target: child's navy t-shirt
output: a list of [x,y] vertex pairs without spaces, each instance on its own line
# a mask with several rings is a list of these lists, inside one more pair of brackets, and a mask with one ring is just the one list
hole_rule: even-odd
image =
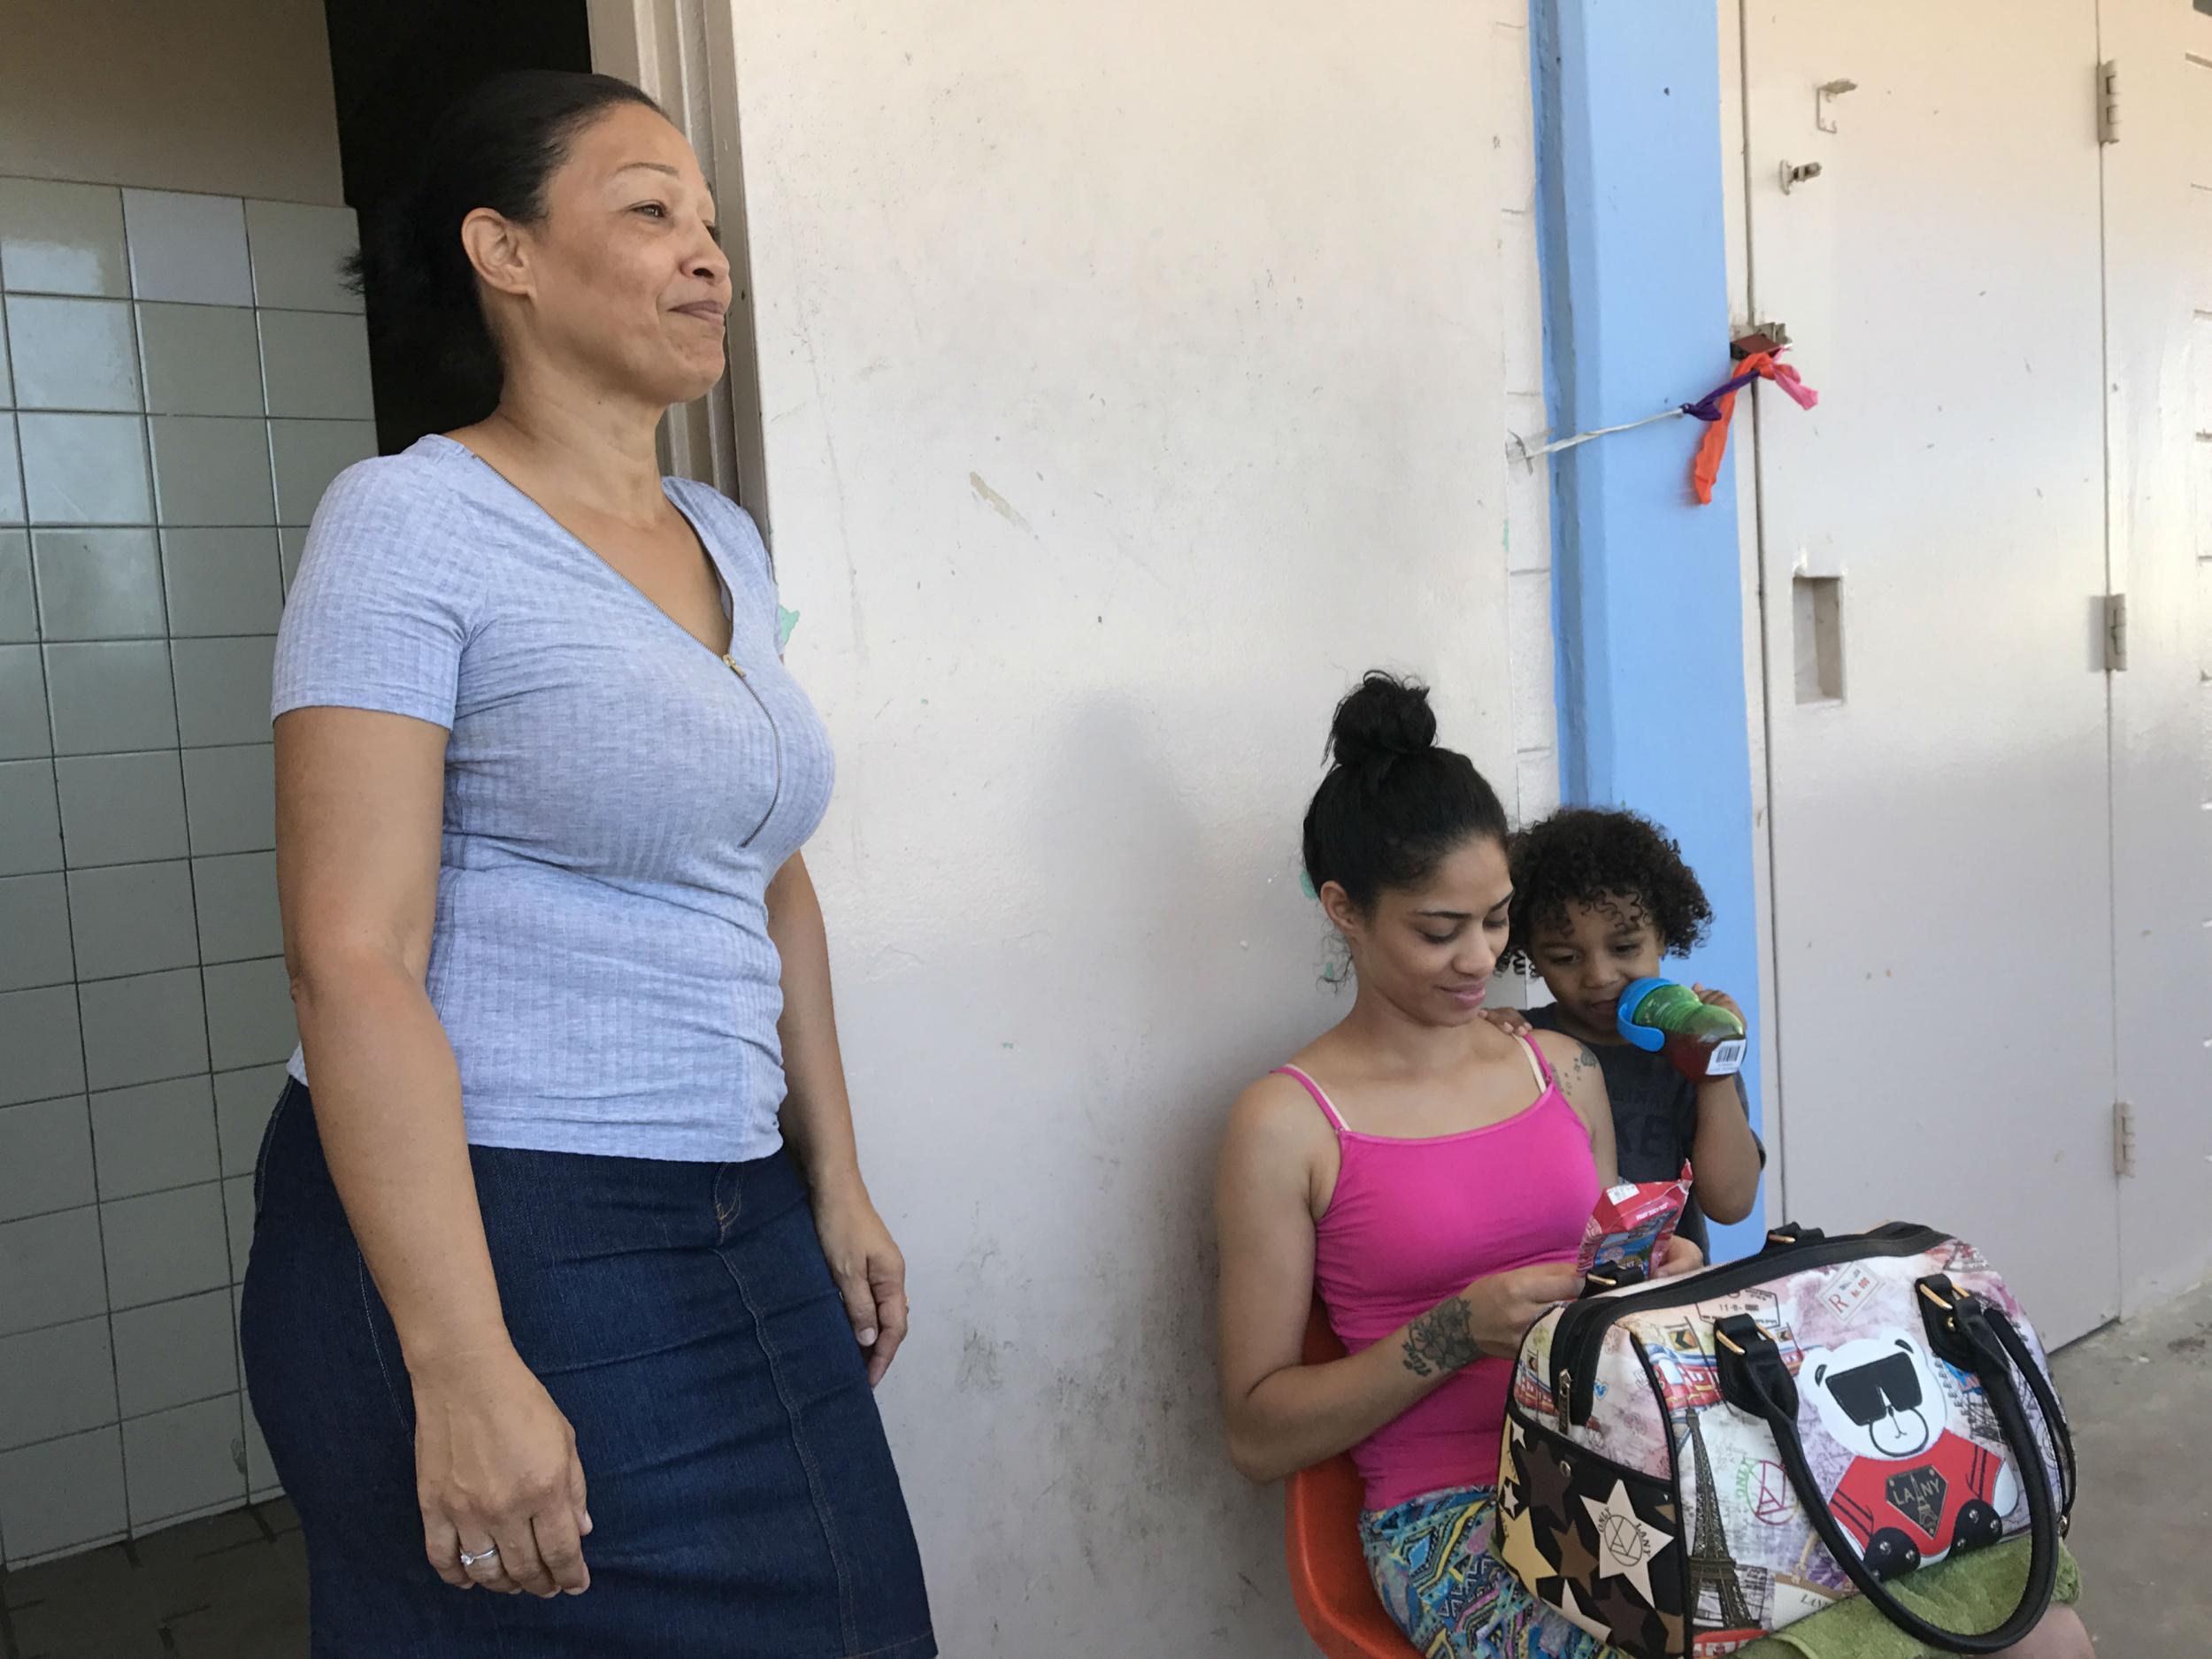
[[[1663,1053],[1653,1053],[1625,1044],[1589,1045],[1604,1077],[1614,1118],[1619,1178],[1625,1182],[1673,1179],[1691,1155],[1697,1120],[1696,1085],[1682,1076]],[[1707,1222],[1693,1195],[1677,1231],[1710,1255]],[[1525,1011],[1531,1024],[1544,1030],[1563,1031],[1556,1003]],[[1736,1079],[1739,1101],[1745,1100],[1740,1075]]]

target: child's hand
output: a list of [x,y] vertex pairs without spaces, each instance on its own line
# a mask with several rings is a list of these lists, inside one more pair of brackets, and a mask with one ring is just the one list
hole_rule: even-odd
[[1655,1276],[1663,1278],[1694,1271],[1705,1264],[1703,1253],[1694,1241],[1678,1234],[1671,1238]]
[[1484,1008],[1478,1016],[1495,1026],[1507,1035],[1517,1038],[1525,1037],[1534,1029],[1521,1010],[1508,1008]]
[[1694,984],[1690,987],[1704,1004],[1720,1007],[1732,1015],[1748,1029],[1749,1023],[1741,1008],[1732,996],[1723,991]]

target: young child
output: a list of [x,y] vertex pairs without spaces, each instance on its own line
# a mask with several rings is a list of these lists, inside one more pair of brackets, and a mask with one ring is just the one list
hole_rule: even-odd
[[[1633,979],[1661,975],[1664,958],[1688,951],[1701,941],[1712,918],[1709,904],[1675,844],[1652,822],[1631,811],[1569,808],[1519,833],[1508,849],[1513,886],[1505,965],[1532,967],[1555,1000],[1525,1016],[1536,1026],[1574,1037],[1594,1054],[1610,1100],[1620,1179],[1653,1180],[1675,1177],[1686,1157],[1694,1165],[1694,1195],[1678,1231],[1710,1255],[1702,1214],[1729,1223],[1750,1213],[1764,1155],[1751,1129],[1739,1077],[1691,1083],[1661,1054],[1639,1049],[1620,1039],[1615,1022],[1618,995]],[[1852,1598],[1743,1648],[1741,1659],[1941,1658],[1889,1626],[1863,1598]],[[1916,1577],[1963,1617],[1959,1628],[1982,1628],[2001,1619],[2019,1598],[2027,1571],[2024,1540],[1946,1560]],[[2004,1659],[2091,1659],[2094,1650],[2071,1603],[2079,1593],[2079,1571],[2062,1546],[2055,1605],[2028,1638],[2004,1651]],[[1695,986],[1704,1001],[1742,1012],[1724,992]],[[1513,1030],[1502,1010],[1494,1023]]]
[[[1695,1184],[1678,1231],[1710,1256],[1705,1217],[1732,1223],[1750,1214],[1757,1195],[1763,1149],[1750,1127],[1740,1075],[1692,1083],[1663,1054],[1640,1050],[1619,1037],[1615,1022],[1619,995],[1636,979],[1663,975],[1663,958],[1687,952],[1703,939],[1711,917],[1709,903],[1675,844],[1648,820],[1631,811],[1574,808],[1559,811],[1516,835],[1509,853],[1514,888],[1506,963],[1533,968],[1555,1001],[1526,1015],[1532,1025],[1575,1037],[1594,1050],[1604,1078],[1614,1118],[1620,1180],[1649,1181],[1675,1178],[1686,1158],[1692,1164]],[[1740,1008],[1723,991],[1695,987],[1702,999],[1743,1017]]]

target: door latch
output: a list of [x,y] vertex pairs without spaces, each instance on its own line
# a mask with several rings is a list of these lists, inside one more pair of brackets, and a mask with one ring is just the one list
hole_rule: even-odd
[[1857,89],[1858,83],[1847,78],[1838,78],[1824,83],[1816,89],[1816,127],[1820,132],[1834,135],[1839,130],[1831,105],[1833,101],[1845,94]]

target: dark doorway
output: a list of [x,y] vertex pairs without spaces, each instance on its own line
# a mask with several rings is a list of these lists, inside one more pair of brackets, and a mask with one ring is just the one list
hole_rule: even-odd
[[[344,192],[367,238],[396,191],[404,187],[421,161],[421,138],[434,119],[464,89],[494,73],[516,67],[588,71],[591,66],[586,0],[325,0],[334,75]],[[372,286],[365,296],[380,447],[387,455],[404,449],[424,434],[463,424],[479,411],[455,410],[435,377],[407,352],[395,348],[380,324],[378,296]]]

